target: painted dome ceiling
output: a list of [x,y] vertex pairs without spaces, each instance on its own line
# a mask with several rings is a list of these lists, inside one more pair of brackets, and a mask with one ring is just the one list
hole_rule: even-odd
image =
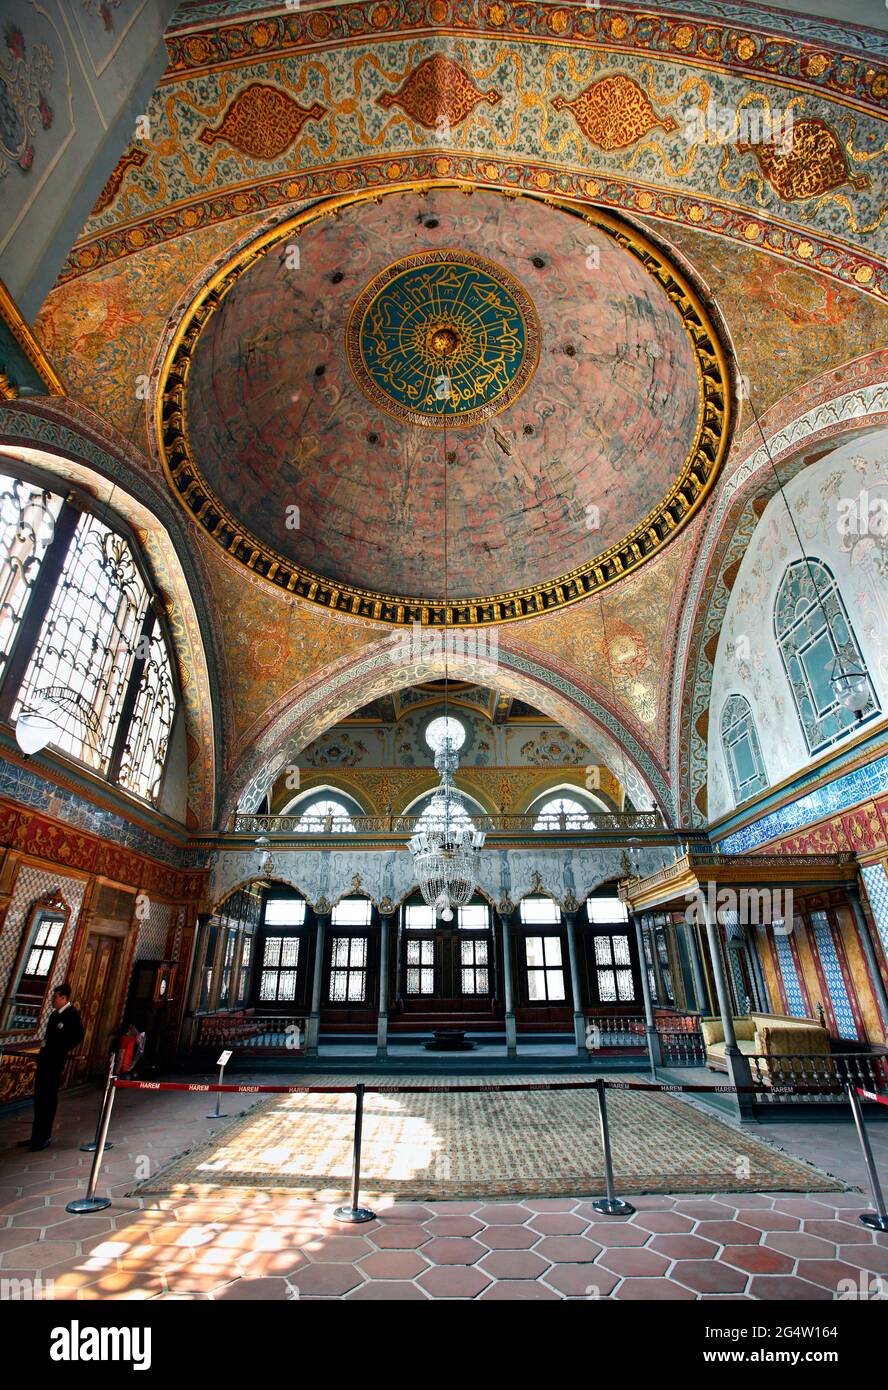
[[[652,553],[692,511],[717,468],[727,423],[723,360],[706,320],[677,271],[639,237],[604,215],[595,221],[536,199],[448,187],[354,201],[269,239],[226,267],[192,307],[168,360],[160,430],[172,480],[192,512],[222,545],[280,584],[297,572],[302,593],[356,591],[365,595],[433,600],[444,592],[445,453],[448,595],[458,601],[536,590],[575,574],[588,577],[561,589],[563,601],[578,597]],[[411,611],[378,611],[369,614],[409,621]]]

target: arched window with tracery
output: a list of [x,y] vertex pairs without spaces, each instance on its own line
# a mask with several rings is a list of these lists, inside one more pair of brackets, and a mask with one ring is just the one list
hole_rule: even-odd
[[564,796],[555,796],[546,800],[539,806],[533,830],[540,831],[564,829],[571,830],[584,830],[594,828],[594,822],[588,808],[575,798]]
[[295,832],[305,834],[332,833],[354,833],[356,828],[348,807],[341,801],[329,798],[314,801],[302,812],[295,827]]
[[769,785],[752,710],[748,700],[739,693],[730,696],[723,709],[721,721],[721,738],[728,775],[735,803],[738,804]]
[[[26,752],[50,745],[151,804],[158,804],[177,704],[177,689],[164,626],[146,571],[124,527],[96,514],[74,496],[63,498],[35,481],[13,475],[0,475],[0,718],[14,723]],[[33,748],[26,746],[25,730],[35,739]]]
[[[775,635],[809,752],[814,754],[836,743],[853,727],[877,715],[880,707],[833,573],[823,561],[813,558],[796,561],[786,569],[777,593],[774,616]],[[835,687],[835,676],[842,671],[861,672],[865,685],[862,708],[855,710],[841,701]]]

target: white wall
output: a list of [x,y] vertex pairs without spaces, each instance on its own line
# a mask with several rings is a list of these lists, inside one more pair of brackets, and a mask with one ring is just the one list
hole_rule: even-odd
[[[774,635],[773,616],[777,591],[787,565],[801,558],[799,545],[779,491],[767,506],[743,560],[728,603],[715,660],[709,721],[708,760],[709,819],[713,822],[735,807],[720,737],[722,711],[731,693],[744,694],[752,707],[770,786],[801,772],[811,761]],[[888,431],[880,431],[864,439],[850,442],[803,470],[785,486],[786,496],[808,556],[822,559],[833,572],[884,714],[888,713],[888,537],[883,537],[884,559],[876,536],[858,537],[842,533],[839,520],[863,501],[863,510],[888,506]],[[853,728],[834,748],[840,749],[856,732]]]

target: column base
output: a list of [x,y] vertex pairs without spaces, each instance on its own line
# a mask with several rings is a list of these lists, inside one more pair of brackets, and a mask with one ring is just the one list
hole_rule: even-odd
[[509,1058],[517,1058],[517,1043],[516,1024],[514,1015],[506,1014],[505,1021],[507,1056]]
[[587,1051],[586,1044],[586,1020],[584,1015],[579,1012],[574,1012],[574,1027],[577,1050],[579,1056],[585,1055]]
[[309,1015],[306,1025],[305,1034],[305,1055],[309,1057],[318,1057],[319,1032],[320,1020],[319,1015]]

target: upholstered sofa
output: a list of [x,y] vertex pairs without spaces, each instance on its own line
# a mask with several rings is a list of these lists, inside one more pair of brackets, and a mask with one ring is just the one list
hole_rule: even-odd
[[[816,1020],[764,1013],[752,1013],[733,1019],[738,1048],[746,1056],[787,1059],[807,1057],[828,1057],[831,1051],[828,1031]],[[701,1019],[707,1065],[713,1071],[727,1071],[723,1023],[719,1016]],[[802,1073],[807,1064],[783,1061],[780,1068],[781,1078]],[[759,1075],[757,1079],[767,1080],[771,1070],[767,1061],[758,1064]]]

